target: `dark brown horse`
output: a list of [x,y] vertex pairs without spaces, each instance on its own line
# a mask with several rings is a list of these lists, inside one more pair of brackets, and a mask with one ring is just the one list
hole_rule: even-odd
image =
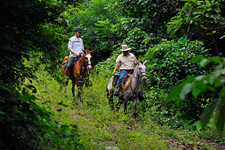
[[[67,98],[66,89],[67,84],[68,84],[70,78],[72,81],[72,89],[73,99],[73,103],[75,103],[75,93],[74,95],[75,87],[75,82],[78,88],[78,94],[79,102],[83,101],[81,99],[82,88],[85,81],[86,81],[86,85],[90,83],[87,83],[89,80],[89,72],[91,69],[92,68],[91,63],[91,58],[92,58],[91,54],[94,50],[91,51],[87,50],[83,50],[83,54],[81,58],[79,58],[75,64],[71,67],[72,71],[71,70],[67,71],[71,74],[67,78],[65,82],[65,98]],[[61,65],[61,70],[63,74],[65,71],[64,67],[63,69],[63,64],[65,63],[65,59],[64,59]]]

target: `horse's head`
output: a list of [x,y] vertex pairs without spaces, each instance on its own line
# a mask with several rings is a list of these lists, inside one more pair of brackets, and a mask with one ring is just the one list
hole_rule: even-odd
[[88,71],[91,70],[92,66],[91,65],[91,57],[92,59],[91,53],[95,50],[89,51],[91,50],[83,50],[83,54],[85,58],[85,64],[87,67]]
[[141,74],[139,74],[142,82],[145,82],[147,80],[146,71],[145,63],[148,61],[146,59],[145,62],[143,64],[140,62],[138,62],[138,66],[140,73]]

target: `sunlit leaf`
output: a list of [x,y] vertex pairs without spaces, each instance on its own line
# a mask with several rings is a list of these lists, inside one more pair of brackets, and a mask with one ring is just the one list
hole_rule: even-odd
[[200,61],[200,67],[204,67],[211,61],[208,59],[204,59]]
[[[201,28],[206,30],[207,29],[204,25],[200,25]],[[202,12],[201,11],[201,13],[202,13]]]
[[204,59],[205,59],[205,57],[201,55],[197,55],[199,56],[196,56],[191,59],[191,63],[195,63],[200,61]]
[[201,81],[205,76],[206,75],[201,75],[199,76],[198,76],[194,79],[197,81]]
[[217,79],[216,78],[220,76],[223,71],[223,69],[218,69],[216,70],[212,73],[212,74],[210,78],[210,83],[211,85],[215,83],[213,82]]
[[185,85],[182,89],[180,94],[179,95],[182,100],[185,99],[186,95],[191,92],[193,85],[193,83],[189,83]]
[[212,56],[212,61],[216,63],[221,63],[221,61],[220,57],[218,57],[214,56],[213,58]]
[[195,98],[202,92],[197,86],[194,86],[192,90],[192,93]]
[[188,78],[183,82],[174,87],[173,89],[169,94],[166,99],[168,102],[172,101],[174,99],[178,96],[184,85],[188,83],[193,81],[195,78],[196,77],[190,77]]

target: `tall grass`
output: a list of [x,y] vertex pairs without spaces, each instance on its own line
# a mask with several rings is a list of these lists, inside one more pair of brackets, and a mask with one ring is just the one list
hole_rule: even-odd
[[[137,122],[132,118],[132,103],[129,104],[128,109],[128,114],[123,114],[123,104],[119,112],[113,113],[110,109],[106,94],[106,86],[111,75],[93,73],[90,77],[93,84],[91,87],[84,87],[83,90],[82,97],[83,103],[79,104],[73,105],[72,101],[71,80],[67,87],[67,100],[65,97],[64,89],[60,92],[60,85],[47,73],[43,70],[38,70],[40,71],[36,74],[38,81],[33,81],[33,85],[37,88],[38,92],[35,94],[38,99],[36,103],[54,114],[53,117],[58,121],[59,127],[64,124],[71,125],[77,125],[79,134],[81,135],[81,140],[84,145],[84,149],[102,149],[119,148],[120,150],[147,149],[178,149],[182,147],[183,143],[190,145],[197,145],[207,147],[204,143],[199,142],[197,138],[193,135],[171,129],[166,126],[161,126],[154,122],[150,114],[146,114],[140,109],[143,103],[138,101],[137,106],[139,116]],[[77,94],[77,87],[75,87],[76,100],[78,101]],[[118,98],[114,98],[114,103],[118,102]],[[65,147],[65,149],[74,149],[71,147]]]

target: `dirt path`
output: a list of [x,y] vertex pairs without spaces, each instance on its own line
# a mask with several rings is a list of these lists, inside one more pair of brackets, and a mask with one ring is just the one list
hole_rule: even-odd
[[[111,145],[115,146],[118,148],[122,147],[121,146],[121,141],[117,138],[116,138],[118,133],[120,132],[117,127],[121,127],[122,125],[121,123],[115,122],[110,122],[110,125],[104,125],[106,126],[98,125],[97,124],[98,120],[95,120],[86,114],[73,113],[69,116],[71,120],[74,120],[74,124],[77,124],[83,136],[83,140],[87,140],[88,143],[88,141],[87,137],[90,138],[87,136],[94,136],[91,142],[92,142],[91,146],[102,145],[100,144],[107,145]],[[159,143],[164,143],[163,149],[168,149],[189,150],[193,150],[191,149],[200,150],[224,150],[225,148],[225,144],[222,144],[218,143],[208,140],[202,140],[198,138],[198,142],[196,142],[200,144],[189,144],[184,140],[173,138],[168,136],[168,137],[160,135],[156,132],[153,130],[148,130],[149,133],[148,133],[142,136],[152,135],[156,136],[152,138],[158,138]],[[126,132],[127,136],[128,136],[141,128],[146,128],[138,125],[134,126],[134,123],[130,123],[126,126],[124,126],[128,132]],[[107,135],[104,139],[104,134],[100,134],[103,132],[106,132],[111,135],[111,138],[107,137]],[[184,132],[178,131],[175,132],[181,132],[178,134],[184,134],[182,135],[189,134]],[[119,134],[118,136],[123,136]],[[100,136],[97,138],[95,137]],[[103,137],[104,140],[102,140]],[[100,141],[95,141],[98,140]]]

